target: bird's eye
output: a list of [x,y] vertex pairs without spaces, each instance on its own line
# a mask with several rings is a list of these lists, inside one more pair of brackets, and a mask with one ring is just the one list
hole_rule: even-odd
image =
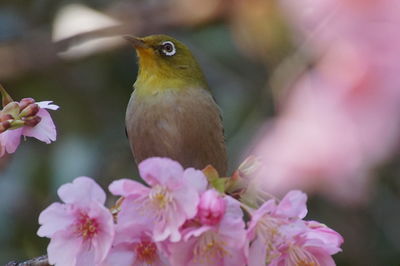
[[176,53],[176,49],[174,44],[172,44],[174,43],[170,41],[166,41],[161,44],[161,51],[167,56],[172,56]]

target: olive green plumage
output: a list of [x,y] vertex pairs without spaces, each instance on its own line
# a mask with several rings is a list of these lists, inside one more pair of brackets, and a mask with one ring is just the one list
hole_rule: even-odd
[[129,103],[126,114],[126,128],[132,151],[137,163],[149,157],[157,156],[170,158],[178,161],[185,167],[191,167],[202,169],[209,164],[213,165],[221,175],[226,175],[227,167],[227,161],[220,110],[213,99],[203,74],[197,62],[188,48],[182,43],[166,35],[154,35],[143,38],[125,37],[136,49],[139,59],[139,71]]

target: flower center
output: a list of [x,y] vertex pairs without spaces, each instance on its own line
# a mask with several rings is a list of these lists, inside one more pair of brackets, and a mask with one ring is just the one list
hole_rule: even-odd
[[277,220],[270,216],[266,215],[257,223],[256,230],[256,235],[264,242],[266,249],[266,263],[269,264],[275,257],[279,256],[279,253],[274,251],[276,251],[276,244],[275,242],[280,235],[279,229],[278,229],[281,223]]
[[213,261],[218,259],[222,259],[224,256],[229,255],[229,252],[224,248],[225,244],[223,240],[222,242],[214,232],[205,232],[200,238],[198,243],[194,249],[194,261],[202,263],[209,263]]
[[92,239],[94,235],[98,232],[98,224],[96,220],[92,218],[91,218],[86,214],[82,214],[82,212],[79,216],[78,221],[76,225],[76,229],[79,235],[83,237],[84,240],[91,239]]
[[157,186],[153,188],[149,196],[151,201],[157,208],[161,209],[165,209],[171,201],[172,200],[170,195],[169,194],[167,189],[163,187],[159,186]]
[[135,248],[135,250],[137,255],[137,259],[142,262],[144,262],[148,264],[152,264],[155,260],[157,255],[157,249],[156,244],[150,241],[141,241]]
[[296,245],[292,245],[294,246],[290,246],[288,251],[289,257],[289,261],[294,264],[292,265],[305,266],[320,266],[319,262],[318,261],[315,256],[303,248]]

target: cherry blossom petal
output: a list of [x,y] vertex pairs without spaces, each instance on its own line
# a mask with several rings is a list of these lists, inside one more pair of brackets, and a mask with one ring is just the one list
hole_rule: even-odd
[[48,257],[50,264],[57,264],[57,266],[67,266],[76,265],[76,259],[79,252],[81,248],[82,242],[79,238],[74,237],[70,232],[64,231],[60,231],[56,233],[51,239],[47,249]]
[[71,214],[72,210],[71,207],[60,203],[54,203],[42,211],[39,217],[39,222],[42,226],[38,230],[37,234],[42,237],[52,237],[52,235],[58,231],[63,230],[74,222],[74,218]]
[[278,215],[288,217],[297,217],[301,219],[305,217],[307,213],[306,200],[307,202],[307,195],[304,193],[300,191],[295,190],[290,192],[285,195],[285,196],[279,203],[276,211],[276,215]]
[[109,186],[109,191],[114,195],[122,196],[124,197],[138,195],[142,195],[149,192],[149,188],[135,181],[127,179],[121,179],[119,180],[113,181]]
[[66,203],[75,204],[85,204],[91,201],[95,201],[101,204],[105,203],[106,196],[105,193],[100,186],[91,179],[92,178],[82,176],[84,177],[79,177],[75,179],[72,183],[65,184],[58,189],[58,194],[60,198]]
[[186,168],[183,174],[183,178],[187,180],[187,182],[190,182],[190,185],[196,188],[199,193],[204,192],[207,188],[208,183],[207,179],[203,173],[202,171],[194,169],[195,168]]
[[37,112],[37,116],[41,117],[41,120],[36,126],[32,127],[28,127],[26,126],[22,128],[22,133],[24,136],[33,137],[39,140],[48,144],[52,143],[51,142],[56,140],[57,134],[55,125],[48,111],[44,109],[40,109],[38,113]]
[[166,185],[169,187],[173,187],[177,185],[181,181],[183,172],[183,168],[179,163],[168,158],[153,157],[142,161],[139,165],[139,169],[140,175],[149,185],[153,186],[158,184],[162,185]]
[[2,133],[0,133],[0,145],[3,146],[4,146],[6,152],[9,153],[14,153],[18,147],[20,143],[22,132],[22,128],[17,128],[19,129],[9,130],[8,130]]
[[44,108],[54,110],[58,110],[59,108],[59,106],[54,104],[50,104],[54,102],[52,101],[42,101],[40,102],[36,102],[40,108]]

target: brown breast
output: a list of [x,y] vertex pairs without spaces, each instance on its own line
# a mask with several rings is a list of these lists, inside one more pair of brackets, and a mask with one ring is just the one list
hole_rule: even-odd
[[202,169],[210,163],[217,169],[221,176],[225,176],[227,169],[227,159],[224,140],[222,123],[219,109],[208,91],[201,89],[189,89],[181,92],[171,91],[160,92],[150,97],[142,98],[138,100],[134,92],[129,102],[126,115],[126,124],[127,132],[133,154],[137,163],[147,158],[155,156],[164,157],[168,157],[181,163],[185,168],[189,167],[193,167],[197,169]]

